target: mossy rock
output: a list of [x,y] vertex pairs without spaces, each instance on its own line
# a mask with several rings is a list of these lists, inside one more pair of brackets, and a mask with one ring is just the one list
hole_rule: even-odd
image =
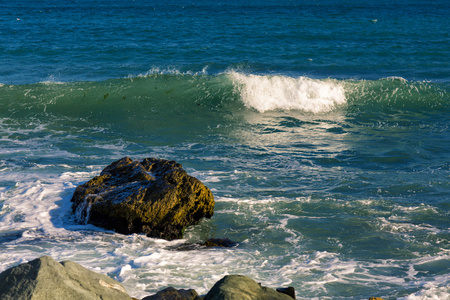
[[72,209],[79,222],[91,224],[125,234],[144,233],[151,237],[161,238],[169,240],[181,238],[184,231],[188,226],[198,224],[202,218],[211,218],[214,212],[214,198],[212,193],[204,184],[194,177],[188,175],[179,163],[162,159],[150,158],[139,161],[124,157],[108,166],[97,176],[77,187],[72,198]]
[[291,296],[283,292],[279,292],[271,288],[265,287],[256,282],[252,279],[242,275],[228,275],[218,281],[206,295],[203,300],[290,300],[295,299],[295,291],[292,291],[294,297]]

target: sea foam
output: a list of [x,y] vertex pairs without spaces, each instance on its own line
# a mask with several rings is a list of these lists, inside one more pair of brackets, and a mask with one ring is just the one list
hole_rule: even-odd
[[244,103],[247,107],[251,107],[261,112],[280,109],[283,110],[299,110],[312,113],[324,113],[334,110],[338,105],[346,104],[346,97],[343,83],[336,80],[329,79],[321,80],[304,77],[300,77],[296,78],[284,76],[264,76],[251,74],[247,75],[236,72],[230,72],[229,74]]

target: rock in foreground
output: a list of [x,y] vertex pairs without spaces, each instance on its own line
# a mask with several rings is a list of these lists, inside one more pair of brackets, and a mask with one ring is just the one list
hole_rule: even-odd
[[250,278],[242,275],[228,275],[217,282],[204,298],[204,300],[275,300],[292,300],[293,298],[286,294],[277,291],[271,288],[265,287],[262,286]]
[[5,300],[16,300],[20,299],[39,300],[58,300],[62,299],[67,300],[102,299],[129,300],[133,299],[126,292],[120,283],[104,275],[93,272],[73,262],[67,261],[59,263],[49,256],[42,257],[9,269],[0,274],[0,299]]
[[113,163],[104,169],[101,174],[82,185],[78,186],[72,198],[72,208],[79,221],[92,224],[107,229],[111,229],[123,234],[144,233],[151,237],[161,238],[169,240],[181,238],[184,230],[188,226],[197,224],[202,218],[211,218],[214,210],[214,198],[210,190],[201,182],[197,179],[188,175],[181,165],[175,162],[161,159],[149,158],[139,161],[125,157]]

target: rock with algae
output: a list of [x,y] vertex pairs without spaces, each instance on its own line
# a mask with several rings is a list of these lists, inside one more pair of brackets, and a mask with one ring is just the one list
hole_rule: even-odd
[[283,292],[279,292],[271,288],[265,287],[256,282],[252,279],[242,275],[228,275],[218,281],[206,295],[203,300],[290,300],[295,299],[295,291],[291,291],[294,297]]
[[202,298],[198,295],[196,291],[192,289],[184,290],[186,289],[178,289],[178,290],[173,287],[169,287],[165,289],[158,292],[157,294],[143,298],[142,300],[201,300]]
[[80,222],[89,223],[107,229],[111,229],[123,234],[144,233],[148,236],[170,240],[181,238],[186,227],[200,223],[201,218],[211,218],[214,211],[214,198],[210,190],[199,180],[187,174],[181,164],[163,159],[149,158],[139,161],[124,157],[108,166],[97,176],[77,187],[72,198],[72,209]]

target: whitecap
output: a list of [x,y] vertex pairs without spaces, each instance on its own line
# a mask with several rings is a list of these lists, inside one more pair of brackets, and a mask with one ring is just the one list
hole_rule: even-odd
[[229,74],[245,105],[255,109],[260,112],[264,112],[278,109],[285,110],[298,110],[313,113],[324,113],[332,111],[338,106],[346,103],[347,100],[343,83],[332,79],[319,80],[306,77],[300,77],[296,78],[284,76],[274,76],[248,75],[232,71]]

